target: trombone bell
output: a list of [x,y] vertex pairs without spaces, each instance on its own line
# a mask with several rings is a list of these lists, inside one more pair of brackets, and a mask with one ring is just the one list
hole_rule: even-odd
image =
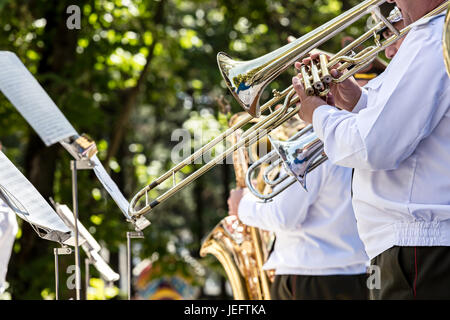
[[311,171],[326,160],[327,158],[324,152],[323,144],[313,131],[311,127],[309,132],[301,136],[297,140],[289,141],[276,141],[269,136],[269,138],[273,147],[281,159],[286,170],[289,174],[295,177],[305,190],[307,190],[306,181],[306,176],[309,171]]
[[258,118],[261,114],[259,100],[264,88],[270,83],[271,79],[266,78],[256,82],[250,83],[255,72],[248,71],[247,68],[255,66],[254,60],[246,62],[242,61],[233,60],[230,56],[223,52],[219,52],[217,56],[217,60],[221,74],[234,97],[251,116]]

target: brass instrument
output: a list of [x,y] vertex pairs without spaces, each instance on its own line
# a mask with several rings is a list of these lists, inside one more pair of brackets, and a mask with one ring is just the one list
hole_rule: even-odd
[[[320,67],[311,71],[311,76],[304,78],[312,81],[312,85],[317,88],[323,85],[322,81],[326,83],[342,81],[352,75],[333,80],[329,74],[328,70],[340,62],[344,62],[346,66],[341,69],[343,70],[353,64],[353,74],[367,66],[381,50],[365,50],[353,57],[346,55],[370,38],[378,31],[387,26],[398,35],[398,31],[392,25],[380,12],[378,6],[382,4],[387,0],[366,0],[316,29],[292,42],[261,57],[248,61],[241,61],[233,60],[227,53],[220,52],[217,57],[219,68],[231,92],[243,108],[254,117],[259,117],[261,113],[259,102],[262,93],[266,86],[280,74],[314,49],[333,37],[359,19],[370,12],[376,15],[379,22],[363,35],[344,48],[328,62],[325,56],[321,59]],[[308,91],[310,86],[306,86]]]
[[444,59],[448,75],[450,76],[450,11],[448,12],[447,13],[446,18],[444,26],[443,39]]
[[[273,241],[273,233],[242,224],[236,216],[228,216],[220,221],[204,240],[199,253],[203,257],[209,253],[215,256],[223,266],[231,285],[235,299],[266,300],[270,299],[270,291],[269,284],[274,278],[274,270],[265,271],[262,267],[269,255],[268,245]],[[233,163],[235,171],[237,188],[246,188],[246,177],[250,160],[249,154],[244,148],[240,149],[233,153]],[[273,135],[279,139],[286,139],[303,126],[303,122],[297,117],[292,118],[284,124],[274,130]],[[271,151],[266,148],[271,145],[264,138],[250,146],[250,154],[255,158],[266,155],[256,152],[262,143],[266,146],[259,148],[265,151]],[[260,193],[264,194],[271,191],[271,187],[264,184],[263,175],[259,174],[254,188]],[[230,128],[241,118],[247,116],[244,112],[230,118]],[[240,131],[231,136],[231,144],[236,144],[239,139]],[[255,119],[251,122],[263,121],[261,119]],[[273,169],[270,173],[276,173]]]
[[[246,185],[253,195],[264,201],[269,201],[293,184],[298,181],[306,190],[306,177],[300,174],[308,172],[322,163],[327,159],[320,147],[319,143],[311,144],[307,144],[307,140],[313,137],[312,125],[308,125],[286,141],[275,140],[269,137],[273,150],[265,156],[253,163],[247,171],[246,180]],[[292,167],[291,159],[287,159],[283,154],[291,154],[297,150],[297,145],[302,151],[302,156],[307,156],[302,160],[303,166],[301,172],[293,171]],[[270,192],[261,193],[253,184],[255,172],[259,169],[259,175],[262,175],[265,183],[274,189]],[[283,173],[276,176],[273,171],[279,172],[279,165],[284,165],[287,173]],[[289,149],[291,152],[284,151]],[[259,168],[266,166],[264,169]],[[269,165],[266,163],[272,163]]]
[[[310,81],[314,90],[309,90],[311,94],[322,94],[326,91],[330,81],[337,83],[343,81],[366,67],[381,51],[407,34],[413,25],[408,26],[399,31],[390,23],[398,16],[386,18],[380,12],[378,6],[382,4],[387,0],[365,0],[359,4],[329,22],[305,35],[291,43],[261,57],[250,61],[237,61],[232,59],[224,53],[219,53],[217,58],[220,70],[233,95],[249,114],[232,127],[141,190],[130,200],[129,215],[136,219],[149,212],[159,204],[165,201],[177,192],[208,171],[243,146],[247,147],[279,126],[298,113],[301,105],[295,105],[299,100],[294,91],[292,85],[281,92],[275,91],[273,97],[260,107],[259,100],[264,88],[282,72],[292,65],[298,59],[304,57],[312,50],[337,34],[368,13],[372,13],[377,23],[368,31],[340,51],[329,60],[322,57],[319,65],[311,70],[303,70],[309,75],[303,78]],[[273,106],[285,99],[282,107],[272,112],[243,133],[242,138],[235,144],[193,173],[178,183],[174,182],[171,188],[154,199],[149,200],[149,192],[168,179],[174,178],[176,173],[191,163],[231,134],[248,123],[254,117],[258,117]],[[339,79],[329,79],[328,74],[330,69],[339,63],[342,63],[338,69],[344,73]],[[387,27],[394,33],[390,38],[381,42],[376,33]],[[447,10],[449,2],[445,2],[422,18],[427,18]],[[373,37],[375,43],[354,55],[352,50]],[[317,163],[311,163],[310,168],[314,168]],[[318,139],[313,136],[308,141]]]
[[[397,21],[401,13],[398,9],[393,11],[387,19],[381,14],[378,6],[384,3],[384,0],[376,1],[366,0],[345,13],[306,35],[274,51],[254,60],[246,61],[238,61],[231,59],[226,53],[218,53],[218,63],[227,85],[234,96],[244,109],[257,118],[261,113],[259,105],[260,96],[267,85],[282,72],[313,49],[366,13],[370,10],[376,23],[371,29],[335,54],[329,61],[326,55],[319,55],[319,62],[312,61],[310,67],[302,66],[301,72],[305,92],[309,95],[326,95],[329,90],[329,84],[342,82],[362,70],[375,59],[380,52],[405,36],[411,29],[415,23],[398,30],[393,25],[390,21]],[[300,137],[296,136],[303,144],[295,143],[299,158],[306,159],[306,165],[292,172],[291,162],[287,166],[288,170],[306,189],[306,174],[328,159],[326,158],[322,141],[311,130]],[[269,200],[292,184],[295,180],[291,178],[280,187],[275,193],[268,195],[263,195],[252,189],[251,180],[248,175],[247,184],[251,191],[262,200]],[[447,10],[450,2],[446,1],[423,17],[416,23]],[[375,43],[356,54],[352,55],[353,49],[359,46],[373,36]],[[382,41],[375,35],[385,28],[389,28],[393,34],[389,39]],[[332,79],[328,70],[339,64],[338,70],[343,74],[340,78]],[[273,154],[259,161],[259,166],[265,161],[273,161],[281,156]],[[286,180],[289,176],[285,175],[274,181],[265,181],[273,186]],[[255,167],[251,167],[248,174],[250,176]]]
[[[263,264],[265,259],[263,249],[263,245],[260,232],[265,232],[256,228],[242,224],[236,216],[228,216],[220,221],[203,242],[199,253],[203,257],[209,253],[215,256],[223,266],[229,280],[235,299],[240,300],[244,299],[257,300],[270,300],[270,293],[269,280],[265,270],[263,270]],[[245,175],[248,168],[248,163],[249,159],[248,154],[242,147],[233,153],[233,163],[235,171],[236,181],[237,188],[245,188]],[[239,139],[240,132],[236,132],[231,137],[231,143],[236,144]],[[230,119],[230,126],[238,120],[241,115],[237,114]]]
[[[272,105],[285,98],[284,106],[273,112],[244,132],[240,140],[193,173],[178,183],[175,183],[175,174],[193,162],[234,132],[248,123],[254,118],[249,115],[247,115],[235,125],[178,164],[176,166],[142,189],[130,200],[129,213],[134,220],[139,218],[153,209],[159,204],[165,201],[180,190],[221,162],[241,147],[247,147],[258,140],[265,136],[274,129],[298,113],[300,106],[293,108],[289,108],[289,102],[296,103],[298,99],[292,99],[294,95],[286,90],[269,101],[262,109],[267,110]],[[174,182],[172,187],[152,201],[149,200],[149,192],[165,181],[172,177]]]

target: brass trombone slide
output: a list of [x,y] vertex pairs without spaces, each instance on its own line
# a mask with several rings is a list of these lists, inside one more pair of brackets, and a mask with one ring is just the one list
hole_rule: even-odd
[[[239,141],[217,156],[209,162],[177,184],[174,184],[171,188],[151,202],[149,202],[148,193],[158,185],[172,176],[183,167],[191,163],[197,158],[212,147],[211,143],[202,148],[175,167],[163,175],[151,184],[140,190],[132,199],[130,203],[129,212],[131,217],[137,218],[149,212],[159,204],[165,201],[177,192],[208,171],[217,164],[221,162],[238,149],[242,147],[247,147],[298,113],[300,105],[290,109],[289,107],[299,101],[297,97],[293,98],[295,94],[291,86],[278,96],[270,100],[278,102],[281,97],[285,97],[285,102],[282,108],[278,109],[269,115],[264,120],[259,122],[254,125],[244,133]],[[247,118],[238,123],[233,129],[227,130],[228,134],[224,133],[218,137],[226,136],[237,130],[237,126],[241,123],[245,122]],[[136,208],[139,202],[144,197],[145,201],[145,205],[141,209]],[[212,142],[218,140],[216,137]],[[249,121],[253,118],[250,117]]]

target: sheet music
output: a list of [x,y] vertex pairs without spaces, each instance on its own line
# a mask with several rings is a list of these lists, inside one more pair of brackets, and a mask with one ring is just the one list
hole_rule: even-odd
[[95,165],[93,169],[96,175],[99,180],[116,203],[127,218],[130,219],[128,212],[129,202],[125,198],[115,183],[107,173],[105,169],[96,154],[90,159]]
[[[48,146],[72,136],[79,136],[79,135],[34,77],[27,69],[13,52],[4,51],[0,51],[0,89],[38,134],[47,146]],[[95,156],[91,159],[95,164],[94,171],[99,180],[127,218],[130,219],[128,212],[128,202],[110,176],[109,176],[98,158]]]
[[0,151],[0,193],[4,196],[7,203],[18,216],[28,222],[41,227],[64,233],[70,233],[70,230],[56,213],[33,186],[13,164],[4,153]]
[[92,258],[94,261],[94,265],[96,268],[103,276],[107,281],[116,281],[121,277],[117,273],[113,271],[113,270],[100,255],[99,253],[95,251],[91,251],[90,254]]
[[[96,268],[103,276],[107,281],[115,281],[121,277],[115,272],[112,269],[100,255],[99,252],[101,250],[101,246],[79,220],[78,221],[79,240],[83,249],[88,256],[91,257],[93,263]],[[73,213],[67,205],[59,204],[55,204],[57,212],[61,217],[68,227],[74,232],[75,227],[74,222],[75,221]]]
[[[78,219],[77,224],[79,235],[79,242],[80,244],[85,240],[90,252],[93,250],[96,251],[101,251],[101,246],[93,237],[80,221]],[[75,234],[75,221],[74,214],[67,205],[56,204],[56,213],[61,216],[62,219],[68,228],[69,227]]]
[[76,131],[64,116],[42,87],[34,77],[22,63],[18,57],[12,52],[4,51],[0,51],[0,89],[3,93],[22,115],[38,134],[47,146],[49,146],[65,138],[75,135]]

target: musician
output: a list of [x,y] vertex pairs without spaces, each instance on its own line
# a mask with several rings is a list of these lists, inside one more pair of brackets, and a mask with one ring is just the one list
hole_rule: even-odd
[[297,182],[278,195],[270,202],[263,203],[245,189],[232,190],[228,199],[229,213],[237,216],[245,224],[276,233],[276,240],[273,250],[264,266],[265,270],[275,269],[276,276],[270,290],[272,299],[367,299],[368,295],[366,270],[368,259],[356,229],[356,223],[351,203],[351,169],[337,166],[327,161],[307,176],[307,191]]
[[[391,63],[376,84],[362,89],[351,79],[332,87],[335,105],[342,110],[326,104],[321,98],[306,96],[299,78],[293,78],[293,85],[303,104],[299,114],[302,119],[313,124],[315,132],[324,143],[325,151],[332,163],[354,168],[353,191],[353,205],[358,223],[358,230],[372,264],[380,267],[381,289],[371,289],[371,299],[409,299],[450,298],[450,203],[449,199],[450,181],[450,80],[446,73],[442,55],[442,37],[444,13],[413,26]],[[400,8],[406,25],[413,23],[445,1],[441,0],[388,0]],[[331,74],[336,77],[338,72],[332,69]],[[297,69],[302,64],[296,63]]]

